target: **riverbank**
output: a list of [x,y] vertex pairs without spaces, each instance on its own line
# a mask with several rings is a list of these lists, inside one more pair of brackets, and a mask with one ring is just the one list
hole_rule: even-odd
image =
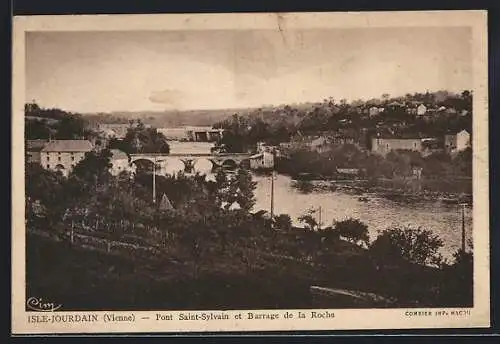
[[[303,192],[324,191],[339,191],[360,196],[371,195],[397,201],[410,202],[420,202],[424,201],[433,202],[439,201],[445,204],[463,204],[472,205],[472,193],[467,192],[466,188],[462,188],[454,192],[434,190],[427,187],[430,182],[412,180],[406,181],[384,180],[372,181],[356,179],[356,180],[292,180],[292,186]],[[440,181],[432,180],[432,183],[440,183]],[[366,197],[361,198],[366,199]]]

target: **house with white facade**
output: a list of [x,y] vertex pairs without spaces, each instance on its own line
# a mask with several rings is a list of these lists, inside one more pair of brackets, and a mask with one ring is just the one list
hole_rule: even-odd
[[111,156],[110,161],[112,165],[110,171],[110,173],[116,176],[117,175],[124,171],[131,171],[131,168],[129,163],[129,159],[127,155],[127,154],[120,150],[116,149],[111,149],[110,152],[111,152]]
[[79,162],[85,158],[85,154],[93,149],[91,142],[87,140],[50,140],[42,149],[40,155],[40,163],[44,168],[61,172],[64,176],[68,176],[71,171],[76,165]]
[[445,135],[444,141],[445,151],[450,154],[457,153],[464,150],[470,146],[470,133],[465,129],[455,134],[449,134]]
[[427,107],[423,104],[421,104],[416,108],[416,112],[417,116],[421,116],[425,115],[427,111]]
[[372,145],[371,152],[385,156],[391,151],[404,150],[408,150],[421,152],[423,151],[422,138],[405,138],[387,137],[389,138],[374,137],[372,140]]
[[264,151],[257,154],[251,156],[250,159],[250,168],[253,170],[272,169],[274,166],[274,156],[272,153]]

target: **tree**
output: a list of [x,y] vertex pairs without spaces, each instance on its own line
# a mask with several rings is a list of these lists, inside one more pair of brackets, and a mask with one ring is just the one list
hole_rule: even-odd
[[147,128],[139,119],[136,124],[131,123],[123,140],[122,150],[129,154],[138,153],[164,153],[168,154],[170,149],[166,138],[161,132],[159,132],[154,128]]
[[291,217],[287,214],[282,214],[274,216],[274,226],[279,229],[285,231],[290,231],[292,227],[292,222]]
[[395,227],[384,230],[370,246],[371,253],[376,257],[386,261],[402,259],[415,264],[424,265],[432,265],[439,266],[442,262],[442,257],[438,250],[443,246],[443,241],[429,230],[407,226],[402,228]]
[[318,223],[314,216],[313,215],[315,214],[315,210],[313,209],[309,209],[306,213],[298,217],[298,220],[303,223],[306,224],[309,229],[310,230],[314,230],[317,228],[318,224]]
[[78,162],[72,171],[70,177],[78,177],[80,180],[93,186],[101,185],[108,182],[111,177],[110,169],[112,165],[110,161],[111,153],[109,150],[103,150],[99,152],[91,151],[85,154],[85,158]]
[[252,175],[245,169],[240,168],[235,177],[230,180],[228,193],[229,192],[228,202],[231,206],[236,201],[242,209],[248,212],[252,209],[256,201],[254,193],[257,183],[252,180]]
[[335,231],[337,231],[339,236],[346,238],[349,242],[357,243],[361,242],[369,245],[368,226],[362,222],[358,219],[350,218],[345,220],[341,221],[335,223]]

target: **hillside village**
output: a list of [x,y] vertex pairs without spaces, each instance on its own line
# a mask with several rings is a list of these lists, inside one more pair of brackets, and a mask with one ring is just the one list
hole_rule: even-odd
[[[347,103],[344,99],[337,103],[332,97],[321,102],[292,107],[288,105],[255,109],[242,114],[236,114],[210,127],[186,126],[170,128],[159,128],[140,122],[145,128],[156,131],[161,140],[186,142],[201,141],[213,143],[213,152],[247,152],[254,154],[253,159],[259,159],[253,166],[271,168],[276,162],[274,158],[289,158],[295,151],[309,151],[318,154],[325,154],[342,146],[351,145],[364,152],[386,158],[390,152],[411,151],[419,153],[423,158],[445,154],[453,158],[471,147],[472,105],[472,94],[468,90],[458,94],[441,91],[432,93],[415,94],[392,98],[385,94],[379,99]],[[56,109],[41,109],[34,103],[26,106],[27,139],[26,148],[31,161],[42,161],[41,155],[53,162],[41,165],[53,169],[57,167],[69,172],[86,151],[107,147],[111,141],[114,151],[113,165],[118,165],[114,170],[124,169],[124,154],[131,154],[115,142],[124,140],[130,127],[136,126],[140,121],[115,119],[120,123],[102,123],[90,122],[83,116],[76,114],[65,115],[64,111]],[[75,125],[80,128],[80,135],[68,134],[64,131],[73,130]],[[337,164],[334,168],[361,168],[361,166],[341,166]],[[205,136],[194,135],[197,130]],[[74,140],[87,140],[80,144]]]
[[[273,170],[299,180],[306,174],[308,180],[326,180],[343,188],[342,178],[349,178],[347,186],[362,193],[369,188],[386,198],[385,183],[402,181],[415,197],[405,192],[400,198],[409,203],[425,196],[433,202],[450,201],[455,207],[463,201],[461,194],[471,194],[472,157],[471,152],[471,95],[465,92],[460,95],[449,94],[438,102],[436,93],[411,97],[428,99],[414,102],[390,99],[349,104],[328,99],[321,103],[256,109],[234,115],[212,126],[184,126],[172,128],[157,128],[137,119],[122,123],[89,123],[84,116],[57,109],[44,109],[33,103],[26,105],[26,223],[28,230],[28,251],[27,294],[41,294],[59,300],[70,310],[96,306],[122,307],[133,294],[136,306],[153,308],[162,306],[188,308],[221,306],[254,308],[331,306],[368,307],[468,305],[472,302],[472,255],[467,249],[464,235],[461,246],[446,261],[439,252],[444,243],[434,229],[399,225],[386,229],[370,240],[367,225],[355,218],[333,219],[332,224],[323,226],[315,211],[298,216],[301,226],[294,225],[290,214],[254,210],[256,183],[248,170]],[[198,173],[156,174],[156,164],[152,163],[152,170],[136,170],[130,159],[133,154],[158,154],[168,157],[179,153],[187,146],[192,147],[188,154],[202,150],[214,156],[229,154],[249,156],[248,168],[216,169],[214,181]],[[338,295],[317,301],[313,286],[319,285],[361,296],[342,300]],[[427,245],[422,255],[413,255],[400,247]],[[75,284],[78,275],[87,281],[85,291]],[[369,200],[355,193],[355,203]],[[414,278],[407,289],[408,271]],[[79,291],[83,304],[73,297]],[[369,298],[375,292],[379,301]],[[60,276],[73,276],[62,281]]]

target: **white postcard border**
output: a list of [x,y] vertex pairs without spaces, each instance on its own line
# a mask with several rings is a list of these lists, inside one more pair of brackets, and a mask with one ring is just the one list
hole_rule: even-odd
[[[489,242],[488,120],[488,74],[486,11],[423,11],[417,12],[305,13],[215,14],[100,15],[15,17],[13,21],[13,52],[12,177],[12,334],[151,332],[251,331],[385,329],[490,327]],[[167,311],[107,312],[61,312],[45,313],[25,311],[25,267],[24,180],[24,135],[25,69],[25,33],[32,31],[76,31],[171,30],[278,29],[282,31],[309,28],[344,28],[409,27],[465,26],[473,28],[474,103],[473,144],[473,235],[474,257],[474,307],[465,309],[350,309],[330,310],[335,317],[311,319],[311,311],[321,313],[325,310],[282,310],[226,311],[229,320],[207,320],[203,321],[177,320],[180,313],[207,313],[220,314],[220,311],[180,312]],[[73,319],[80,317],[96,315],[99,321],[51,322],[29,322],[33,315],[50,317],[54,316],[73,315]],[[268,320],[247,320],[248,312],[263,314],[278,314],[280,319]],[[106,322],[106,314],[134,316],[135,322]],[[174,320],[155,320],[157,314],[172,315]],[[430,315],[410,315],[406,312],[430,312]],[[435,314],[440,311],[448,311],[448,316]],[[306,314],[306,318],[298,318],[299,312]],[[451,317],[451,311],[461,312]],[[285,314],[294,316],[286,319]]]

